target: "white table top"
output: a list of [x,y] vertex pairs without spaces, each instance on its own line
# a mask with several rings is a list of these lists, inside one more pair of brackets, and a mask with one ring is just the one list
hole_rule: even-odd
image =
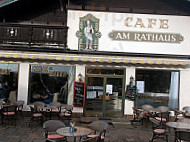
[[175,128],[178,129],[186,129],[190,130],[190,124],[189,123],[179,122],[168,122],[165,124],[169,127]]
[[93,131],[91,129],[77,126],[75,127],[76,129],[76,131],[72,133],[71,131],[70,133],[69,127],[59,128],[56,132],[61,135],[74,137],[79,136],[84,136],[89,134]]

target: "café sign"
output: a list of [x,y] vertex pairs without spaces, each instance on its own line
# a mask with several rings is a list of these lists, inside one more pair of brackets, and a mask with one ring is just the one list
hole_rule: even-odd
[[127,41],[142,42],[153,42],[170,43],[174,43],[179,44],[184,40],[183,36],[179,34],[165,33],[159,33],[143,32],[139,32],[123,31],[113,31],[109,33],[109,37],[113,40]]
[[186,16],[157,15],[145,14],[118,13],[106,12],[80,11],[78,10],[68,10],[68,16],[67,25],[69,26],[68,33],[68,47],[72,50],[100,51],[119,52],[145,53],[162,54],[172,54],[185,55],[190,54],[190,50],[189,45],[190,38],[189,33],[190,29],[189,25],[190,21],[190,17]]

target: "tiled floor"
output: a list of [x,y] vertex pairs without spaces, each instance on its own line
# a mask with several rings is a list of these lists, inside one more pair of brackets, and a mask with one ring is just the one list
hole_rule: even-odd
[[[143,125],[139,124],[135,125],[135,127],[130,124],[130,121],[125,118],[116,118],[118,119],[113,119],[113,126],[110,125],[107,130],[106,135],[105,142],[148,142],[152,135],[151,127],[150,126],[146,127]],[[44,142],[44,135],[43,130],[41,125],[37,123],[33,123],[32,129],[31,127],[30,129],[28,125],[30,118],[28,117],[23,118],[25,119],[19,118],[18,118],[16,126],[6,125],[0,125],[0,142]],[[173,142],[174,141],[174,137],[173,130],[169,133],[169,142]],[[83,125],[84,127],[88,124],[80,124],[77,118],[73,119],[75,120],[77,125]],[[68,138],[68,141],[71,142],[74,140],[72,138]],[[165,140],[163,140],[155,140],[155,142],[161,142]]]

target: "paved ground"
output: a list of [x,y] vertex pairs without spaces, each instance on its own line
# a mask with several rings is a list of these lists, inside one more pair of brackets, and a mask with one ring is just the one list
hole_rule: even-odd
[[[131,125],[129,120],[125,118],[113,118],[113,126],[110,125],[107,131],[105,141],[108,142],[148,142],[152,135],[151,127],[149,126],[145,127],[144,125],[139,124],[135,125],[135,127]],[[30,119],[30,117],[25,117],[24,119],[20,118],[18,118],[16,126],[6,125],[0,125],[0,142],[44,142],[44,135],[42,127],[40,124],[34,122],[32,128],[29,128],[28,124]],[[174,135],[172,129],[169,135],[169,142],[173,142],[174,140]],[[77,122],[77,125],[81,125],[85,126],[87,124],[83,124],[79,123],[78,119],[74,117],[75,122]],[[163,140],[155,140],[155,142],[161,142],[165,140]],[[69,137],[68,141],[71,142],[74,140],[70,138]]]

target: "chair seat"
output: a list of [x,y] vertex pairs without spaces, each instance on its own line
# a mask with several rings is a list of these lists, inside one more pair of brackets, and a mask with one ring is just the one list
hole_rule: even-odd
[[[99,136],[95,134],[90,134],[92,135],[87,135],[88,138],[92,138],[97,137]],[[102,140],[106,137],[103,136],[101,136],[101,140]]]
[[167,121],[166,118],[156,117],[155,118],[156,120],[166,122]]
[[150,113],[146,111],[143,112],[145,116],[151,116],[151,113]]
[[54,109],[52,109],[52,112],[58,113],[59,111],[60,110]]
[[60,112],[60,116],[65,116],[70,117],[71,115],[72,114],[65,112],[67,113],[62,112],[61,114]]
[[164,134],[168,132],[168,130],[164,129],[157,129],[153,130],[155,133],[160,134]]
[[181,119],[185,117],[182,116],[177,116],[177,119]]
[[67,117],[71,116],[71,114],[66,112],[65,114],[64,112],[64,116],[69,116]]
[[40,113],[34,113],[33,116],[36,117],[41,117],[43,115]]
[[48,139],[60,139],[64,138],[64,136],[57,134],[50,134],[52,135],[48,135]]
[[5,112],[2,114],[7,115],[11,116],[9,115],[15,115],[15,112]]

